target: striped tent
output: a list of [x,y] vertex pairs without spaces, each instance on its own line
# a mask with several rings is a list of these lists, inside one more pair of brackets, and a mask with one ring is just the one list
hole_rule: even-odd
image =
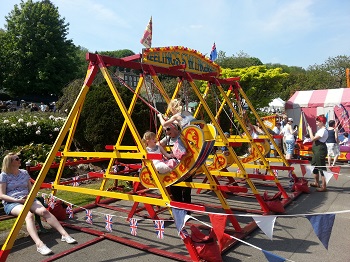
[[349,113],[350,111],[350,88],[340,88],[336,89],[311,90],[303,91],[299,91],[295,92],[291,98],[286,102],[285,107],[288,117],[292,117],[294,120],[294,124],[300,123],[301,111],[305,115],[305,119],[309,124],[313,130],[316,130],[315,117],[318,115],[323,114],[327,116],[329,120],[335,119],[334,107],[340,104],[342,104]]

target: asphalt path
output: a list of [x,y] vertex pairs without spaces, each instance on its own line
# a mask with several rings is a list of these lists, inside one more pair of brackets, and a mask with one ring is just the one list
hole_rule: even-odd
[[[265,250],[292,261],[314,262],[325,261],[339,262],[350,261],[349,245],[350,241],[350,213],[336,213],[341,210],[350,210],[350,169],[348,165],[343,165],[338,180],[332,178],[329,183],[327,192],[316,192],[313,187],[310,194],[302,194],[289,204],[286,208],[286,214],[294,216],[285,217],[278,214],[273,231],[273,240],[271,240],[258,228],[243,240],[253,246],[242,243],[236,245],[222,256],[224,261],[267,261],[261,249]],[[104,235],[98,236],[90,233],[78,231],[70,227],[83,227],[94,232],[105,232],[104,214],[112,214],[116,216],[113,220],[113,231],[111,235],[121,238],[129,242],[133,241],[161,250],[188,257],[188,253],[181,239],[177,236],[177,232],[173,221],[165,221],[165,234],[164,239],[158,239],[151,220],[139,220],[138,232],[137,236],[131,236],[129,225],[126,221],[127,213],[107,209],[99,207],[93,209],[94,219],[93,225],[87,224],[84,219],[85,212],[77,213],[74,219],[65,221],[71,225],[67,230],[79,243],[75,245],[71,245],[61,242],[59,234],[49,228],[49,233],[41,234],[41,238],[54,252],[53,256],[45,257],[37,253],[33,241],[28,237],[22,237],[17,239],[6,261],[21,262],[51,261],[58,255],[72,247],[76,247],[76,251],[54,260],[62,262],[81,261],[87,262],[92,261],[110,262],[115,261],[142,261],[163,262],[175,260],[154,254],[107,239]],[[302,214],[324,213],[325,212],[335,212],[336,216],[327,250],[316,236],[310,223]],[[248,209],[260,209],[255,199],[248,199],[238,196],[229,195],[227,199],[231,207],[240,207]],[[202,192],[198,194],[193,190],[193,202],[198,203],[217,204],[217,200],[212,192]],[[132,205],[126,201],[119,201],[113,204],[128,211]],[[287,175],[280,171],[279,178],[284,187],[288,188],[288,180]],[[192,213],[192,216],[201,221],[209,223],[207,215]],[[250,218],[238,218],[240,224],[245,225]],[[160,213],[161,219],[169,219],[169,212]],[[267,190],[271,191],[270,187],[256,185],[260,191]],[[296,165],[296,171],[300,176],[300,170]],[[2,233],[2,240],[6,237],[6,233]]]

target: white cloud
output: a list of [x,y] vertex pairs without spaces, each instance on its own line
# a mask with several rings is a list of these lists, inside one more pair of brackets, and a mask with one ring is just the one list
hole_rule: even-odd
[[282,33],[288,31],[300,31],[308,30],[313,27],[313,15],[311,11],[312,4],[313,0],[299,0],[297,1],[292,1],[276,9],[274,13],[268,18],[265,21],[261,20],[261,27],[263,31],[271,33]]

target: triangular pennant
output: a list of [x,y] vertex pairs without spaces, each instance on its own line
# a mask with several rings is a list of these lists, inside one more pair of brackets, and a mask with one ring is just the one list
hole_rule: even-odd
[[66,209],[66,214],[70,215],[69,216],[69,218],[74,218],[74,216],[73,207],[72,209],[73,205],[71,204],[69,204]]
[[325,177],[326,183],[327,185],[328,183],[333,176],[333,173],[325,171],[323,171]]
[[80,185],[79,180],[80,180],[79,176],[76,176],[72,178],[72,182],[73,180],[72,185],[73,186],[79,186]]
[[219,247],[221,251],[222,250],[225,244],[223,240],[227,241],[227,239],[223,239],[225,229],[226,225],[227,216],[225,215],[209,214],[209,216],[211,223],[213,227],[213,230],[216,236],[219,243]]
[[314,166],[308,165],[306,165],[305,168],[306,170],[305,177],[311,177],[311,175],[314,169]]
[[264,254],[266,258],[269,262],[282,262],[286,261],[286,259],[277,255],[274,254],[265,250],[262,250],[262,251]]
[[328,245],[333,225],[334,224],[335,214],[326,214],[322,215],[309,215],[305,217],[310,221],[310,222],[313,227],[315,233],[322,243],[326,249],[328,249]]
[[333,174],[334,177],[337,181],[340,171],[341,167],[339,166],[331,166],[333,167],[329,167],[329,168]]
[[136,218],[131,218],[130,221],[130,231],[132,235],[136,236],[137,234],[137,232],[138,222]]
[[273,230],[276,219],[277,216],[253,216],[253,218],[261,230],[272,240],[273,236]]
[[304,177],[306,173],[306,168],[304,164],[300,164],[300,167],[303,178]]
[[187,211],[182,209],[172,208],[172,212],[174,217],[174,221],[177,229],[180,234],[181,229],[182,230],[185,225],[185,224],[190,217],[190,216],[187,215]]
[[92,211],[87,209],[86,210],[86,222],[92,225],[93,223]]
[[162,239],[164,239],[164,220],[155,220],[154,223],[155,231],[156,229],[157,238]]
[[111,232],[112,232],[112,226],[113,224],[112,219],[112,215],[106,214],[105,217],[106,226],[105,227],[106,231]]

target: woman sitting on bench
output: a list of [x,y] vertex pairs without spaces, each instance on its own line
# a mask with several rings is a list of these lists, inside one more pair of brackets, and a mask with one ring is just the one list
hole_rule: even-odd
[[[0,176],[0,198],[4,206],[4,212],[8,215],[18,216],[22,211],[24,204],[32,186],[28,172],[24,169],[20,169],[21,163],[19,156],[13,153],[9,153],[4,158],[2,164],[2,168]],[[47,247],[41,240],[38,235],[35,225],[34,214],[36,214],[44,218],[48,224],[57,230],[62,235],[61,240],[62,242],[66,242],[70,244],[76,243],[76,240],[69,235],[61,225],[54,215],[53,215],[36,199],[35,199],[25,219],[27,230],[29,234],[35,243],[38,251],[40,254],[45,255],[52,253],[52,250]]]

